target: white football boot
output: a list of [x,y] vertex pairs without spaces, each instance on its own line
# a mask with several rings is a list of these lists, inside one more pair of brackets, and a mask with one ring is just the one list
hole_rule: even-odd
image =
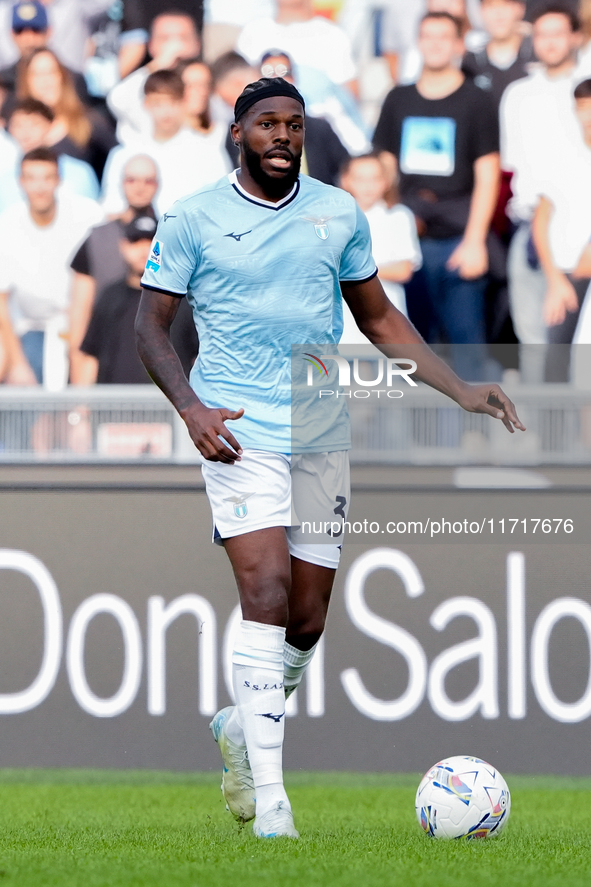
[[227,808],[241,824],[251,820],[255,817],[255,791],[252,773],[248,757],[246,745],[237,745],[226,736],[224,729],[226,723],[233,710],[233,705],[219,711],[214,717],[209,726],[221,752],[223,763],[221,790],[226,801]]
[[292,810],[285,806],[284,801],[280,801],[263,815],[256,818],[253,827],[253,831],[256,836],[260,838],[273,838],[280,837],[299,838],[299,834],[294,825]]

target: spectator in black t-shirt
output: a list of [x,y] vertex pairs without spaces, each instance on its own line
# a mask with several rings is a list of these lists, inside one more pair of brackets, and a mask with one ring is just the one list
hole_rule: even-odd
[[453,348],[456,370],[465,378],[476,380],[483,377],[485,356],[484,298],[488,265],[486,240],[498,193],[499,179],[499,144],[498,121],[492,100],[458,70],[455,61],[462,53],[460,24],[448,13],[430,13],[420,22],[419,45],[424,63],[417,85],[395,87],[385,99],[374,137],[374,145],[399,175],[400,198],[416,215],[424,262],[407,294],[409,317],[430,342],[445,340],[461,348]]
[[159,71],[174,69],[181,60],[198,58],[201,51],[201,40],[193,17],[185,12],[172,10],[156,15],[151,24],[148,46],[151,60],[139,69],[134,70],[113,87],[107,97],[108,108],[117,121],[117,136],[119,143],[125,145],[142,138],[151,136],[153,131],[153,122],[144,105],[144,88],[149,75]]
[[[92,229],[72,260],[70,266],[74,272],[71,293],[69,335],[70,357],[70,379],[73,384],[80,384],[79,379],[87,375],[83,365],[93,360],[79,350],[88,326],[96,296],[107,286],[123,278],[126,272],[125,261],[119,250],[119,243],[126,226],[136,217],[145,216],[156,218],[152,205],[159,186],[159,172],[154,161],[146,155],[139,154],[129,159],[124,166],[121,187],[127,206],[121,216]],[[150,238],[155,226],[149,220],[145,222]]]
[[531,64],[535,58],[531,38],[523,36],[522,25],[525,13],[525,3],[520,0],[481,0],[481,14],[486,30],[490,37],[488,44],[478,52],[466,52],[461,69],[467,76],[472,77],[477,86],[490,94],[498,111],[503,92],[510,83],[527,75]]
[[[119,217],[92,229],[71,262],[74,275],[71,293],[69,335],[70,355],[70,379],[73,384],[81,384],[88,376],[87,363],[93,364],[93,358],[79,349],[88,327],[96,297],[110,285],[124,278],[126,273],[126,262],[119,249],[120,240],[130,222],[139,219],[136,227],[143,228],[147,237],[151,238],[155,228],[155,214],[152,206],[159,184],[159,173],[154,161],[148,156],[139,154],[129,159],[124,167],[121,186],[126,202],[126,209]],[[187,376],[192,366],[198,346],[197,334],[191,316],[191,309],[187,306],[181,305],[172,326],[171,337],[184,370]]]
[[[103,289],[96,299],[88,328],[80,349],[90,357],[77,381],[79,385],[104,384],[143,384],[151,381],[137,353],[135,344],[134,323],[141,295],[140,281],[150,252],[151,241],[157,225],[151,215],[136,216],[125,228],[119,247],[127,268],[126,276]],[[181,336],[196,333],[190,309],[181,319]],[[196,346],[192,355],[191,365],[197,354]]]
[[81,385],[100,384],[140,384],[149,383],[150,379],[139,358],[134,343],[134,323],[141,294],[140,281],[150,250],[151,240],[156,229],[156,221],[150,216],[138,216],[125,227],[118,246],[127,270],[123,278],[109,285],[99,293],[94,305],[89,325],[80,350],[90,358],[85,362],[76,382]]

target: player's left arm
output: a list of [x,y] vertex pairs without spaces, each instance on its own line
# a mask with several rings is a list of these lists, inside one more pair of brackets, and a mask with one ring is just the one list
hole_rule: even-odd
[[507,430],[513,433],[516,428],[524,431],[525,427],[517,416],[514,404],[497,384],[469,384],[460,379],[445,362],[436,356],[405,316],[393,306],[386,296],[378,278],[375,276],[369,280],[358,282],[341,282],[341,290],[360,330],[388,357],[413,359],[417,365],[416,378],[447,395],[467,411],[487,414],[502,420]]

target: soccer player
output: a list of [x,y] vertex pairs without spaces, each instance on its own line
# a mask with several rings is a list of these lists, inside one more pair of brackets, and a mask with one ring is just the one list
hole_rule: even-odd
[[[364,334],[390,357],[409,357],[403,346],[412,344],[420,378],[450,396],[467,410],[487,413],[502,420],[508,430],[524,429],[511,402],[497,385],[467,385],[431,352],[408,321],[388,300],[376,275],[367,221],[349,194],[299,174],[304,135],[304,101],[297,89],[280,77],[250,83],[236,101],[232,138],[240,149],[240,169],[177,202],[160,221],[142,282],[144,290],[136,321],[137,348],[149,372],[178,410],[204,459],[203,474],[214,517],[214,539],[223,544],[236,576],[243,616],[232,657],[236,706],[220,710],[210,724],[224,761],[222,788],[230,811],[242,822],[254,818],[253,832],[260,837],[298,837],[282,776],[285,699],[299,684],[322,633],[340,550],[340,539],[327,535],[321,545],[298,540],[289,494],[302,478],[328,521],[346,515],[349,499],[347,450],[350,446],[348,419],[341,397],[326,438],[313,424],[305,451],[292,452],[291,401],[291,345],[306,342],[335,352],[342,327],[342,296]],[[170,324],[184,295],[192,305],[200,339],[200,352],[188,384],[169,339]]]

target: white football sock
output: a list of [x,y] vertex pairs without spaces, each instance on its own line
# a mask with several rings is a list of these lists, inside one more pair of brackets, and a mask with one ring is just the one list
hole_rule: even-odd
[[[284,676],[284,690],[286,701],[298,687],[314,655],[318,642],[309,651],[302,651],[294,647],[285,641],[283,650]],[[226,734],[231,741],[240,746],[245,744],[245,737],[237,705],[234,709],[227,721],[224,729]]]
[[283,784],[282,760],[285,714],[285,701],[283,671],[283,654],[285,638],[285,628],[243,620],[238,630],[233,653],[233,680],[239,722],[243,729],[255,787],[257,816],[261,816],[279,800],[289,805]]
[[283,655],[284,661],[284,676],[285,694],[286,700],[297,689],[307,668],[313,657],[317,646],[317,643],[309,651],[302,651],[292,646],[286,641],[284,645]]

